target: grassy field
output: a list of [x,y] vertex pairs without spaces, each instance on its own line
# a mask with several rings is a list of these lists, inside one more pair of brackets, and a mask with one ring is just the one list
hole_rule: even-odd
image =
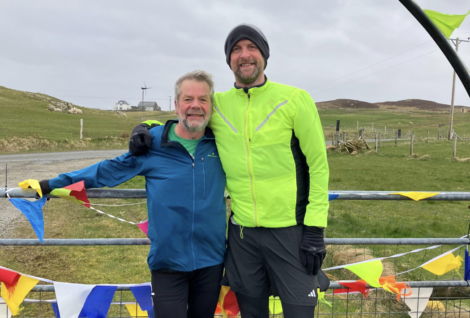
[[[458,141],[457,154],[460,161],[452,158],[452,142],[435,140],[438,124],[448,123],[448,113],[363,111],[351,112],[323,109],[320,113],[327,140],[334,130],[336,119],[341,119],[341,127],[352,136],[357,136],[356,126],[358,118],[368,128],[373,121],[375,129],[401,128],[403,132],[416,131],[416,140],[413,157],[409,152],[409,140],[399,140],[397,148],[393,142],[383,142],[377,152],[369,151],[353,156],[332,151],[328,155],[330,170],[330,190],[438,191],[470,191],[470,160],[470,141]],[[327,237],[459,237],[466,234],[469,226],[468,203],[460,202],[363,201],[332,201],[330,207]],[[144,118],[164,121],[175,116],[170,113],[128,113],[128,117],[120,117],[110,112],[82,108],[84,112],[83,116],[60,114],[46,111],[47,103],[32,99],[22,92],[11,91],[0,87],[0,109],[4,115],[0,119],[0,139],[8,140],[13,137],[43,139],[63,145],[54,149],[67,150],[66,145],[78,139],[79,118],[85,119],[85,137],[91,139],[84,149],[97,148],[127,147],[128,135],[132,128]],[[77,283],[138,283],[151,281],[146,261],[148,246],[131,246],[127,247],[0,247],[0,265],[25,273],[58,281]],[[54,199],[44,208],[45,238],[142,238],[146,236],[135,226],[120,222],[64,200]],[[377,257],[388,256],[424,246],[349,246],[339,247],[329,246],[324,268]],[[116,207],[97,207],[106,212],[133,222],[146,220],[146,205],[140,200],[110,200],[92,200],[92,204],[118,205],[140,203],[136,205]],[[454,246],[446,246],[435,250],[423,252],[385,262],[384,275],[392,275],[415,267]],[[398,310],[401,305],[394,300],[379,301],[350,295],[349,299],[357,299],[348,305],[336,301],[333,311],[344,312],[347,305],[350,313],[364,308],[385,310],[387,304]],[[439,278],[420,268],[407,274],[398,276],[396,280],[461,279],[454,271]],[[470,113],[456,113],[454,130],[461,136],[470,136]],[[34,232],[27,223],[18,228],[14,238],[35,238]],[[358,278],[346,270],[329,271],[333,280]],[[136,177],[118,188],[144,188],[144,178]],[[26,316],[36,316],[39,310],[38,306],[27,305]],[[116,293],[115,301],[134,299],[129,293]],[[42,306],[41,313],[52,315],[51,306]],[[430,143],[424,142],[429,128],[432,132]],[[329,307],[320,305],[322,312],[332,312]],[[20,151],[52,150],[46,147]],[[462,306],[470,308],[465,301]],[[464,255],[461,248],[458,255]],[[39,296],[33,293],[30,298]],[[54,298],[52,293],[46,297]],[[119,309],[113,309],[115,315]]]

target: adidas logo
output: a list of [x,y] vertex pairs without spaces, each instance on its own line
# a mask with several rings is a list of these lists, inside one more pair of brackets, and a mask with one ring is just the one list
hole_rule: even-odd
[[316,297],[316,295],[315,290],[312,290],[308,295],[308,297]]

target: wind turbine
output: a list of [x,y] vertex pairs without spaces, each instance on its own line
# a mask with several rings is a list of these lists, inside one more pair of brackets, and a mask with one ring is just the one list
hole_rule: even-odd
[[144,81],[144,87],[141,87],[142,91],[142,107],[144,110],[144,95],[147,89],[151,89],[151,87],[147,87]]

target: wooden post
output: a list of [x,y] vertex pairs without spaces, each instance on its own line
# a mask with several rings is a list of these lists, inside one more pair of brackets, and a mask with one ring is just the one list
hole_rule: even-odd
[[457,135],[455,134],[453,134],[454,143],[453,146],[453,158],[456,158],[457,156],[456,157],[457,141]]
[[387,132],[387,129],[385,125],[384,134],[388,133]]
[[82,140],[83,136],[82,138],[83,130],[83,119],[80,119],[80,140]]
[[439,126],[438,131],[438,135],[437,139],[440,140],[441,133],[441,129]]
[[335,136],[336,142],[336,146],[339,146],[340,138],[340,133],[338,130],[336,133],[336,138]]
[[378,136],[376,133],[375,138],[375,151],[377,154],[378,150]]
[[382,146],[381,145],[381,132],[379,132],[378,135],[378,147]]
[[397,146],[398,132],[398,130],[396,130],[395,133],[395,146]]
[[410,156],[414,155],[413,154],[414,138],[414,131],[411,135],[410,146]]
[[426,143],[428,143],[429,139],[429,128],[427,131],[427,138]]

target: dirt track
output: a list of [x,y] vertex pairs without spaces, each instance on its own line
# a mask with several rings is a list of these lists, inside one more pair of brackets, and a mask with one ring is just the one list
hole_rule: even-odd
[[[55,177],[60,173],[72,171],[80,169],[105,159],[109,159],[125,152],[125,150],[95,151],[71,152],[12,155],[4,155],[0,156],[0,178],[1,186],[5,186],[5,164],[8,163],[8,187],[13,188],[17,187],[19,182],[29,178],[38,180],[49,179]],[[16,209],[7,199],[2,198],[0,201],[0,238],[9,238],[11,233],[15,230],[16,226],[22,222],[28,222],[21,212]],[[82,159],[73,159],[78,157]]]

